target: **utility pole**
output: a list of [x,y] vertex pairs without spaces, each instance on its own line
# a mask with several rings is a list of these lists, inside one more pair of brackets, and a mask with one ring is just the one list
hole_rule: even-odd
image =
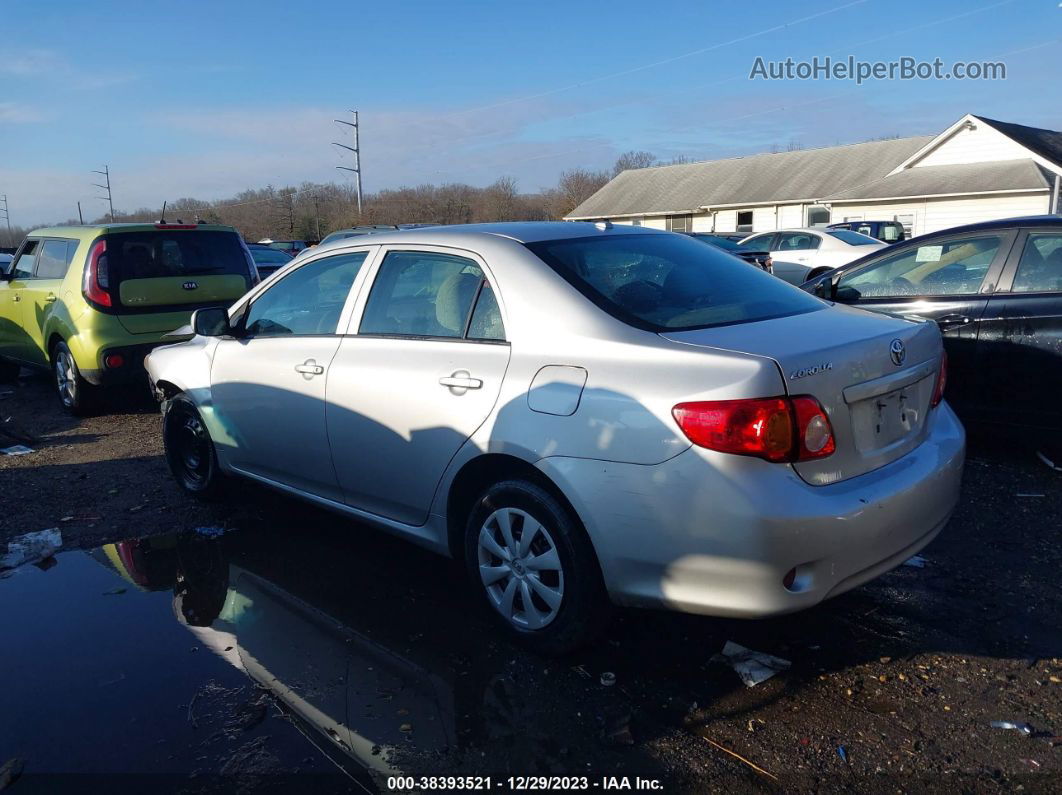
[[106,164],[103,171],[94,170],[92,173],[96,173],[105,177],[105,185],[100,185],[93,182],[93,186],[107,191],[106,197],[101,196],[96,198],[101,200],[106,199],[109,205],[109,213],[111,222],[114,223],[114,214],[113,205],[109,175],[109,168]]
[[8,207],[7,195],[5,193],[0,199],[2,202],[2,207],[0,210],[3,214],[3,218],[6,222],[8,241],[8,246],[13,246],[14,244]]
[[315,193],[312,195],[314,204],[316,225],[316,238],[318,242],[321,240],[320,217],[319,212],[319,196]]
[[356,175],[356,191],[359,220],[362,213],[362,180],[360,156],[358,111],[352,110],[354,121],[350,122],[334,118],[334,122],[351,127],[353,131],[354,147],[338,142],[332,143],[353,153],[355,158],[355,167],[336,166],[337,169],[352,172]]

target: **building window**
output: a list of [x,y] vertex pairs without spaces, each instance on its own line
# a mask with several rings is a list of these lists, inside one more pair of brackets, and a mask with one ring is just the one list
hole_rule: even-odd
[[810,206],[807,210],[807,227],[824,226],[830,222],[830,209],[820,206]]
[[642,226],[643,220],[644,219],[639,218],[635,218],[631,220],[631,225],[634,226]]
[[753,230],[753,213],[750,209],[749,211],[737,211],[737,222],[736,231],[740,233],[742,232],[751,233]]
[[913,229],[915,218],[914,214],[899,214],[895,216],[895,220],[902,225],[907,239],[911,238],[914,234]]
[[681,232],[692,232],[692,215],[674,215],[666,217],[666,228],[668,231]]

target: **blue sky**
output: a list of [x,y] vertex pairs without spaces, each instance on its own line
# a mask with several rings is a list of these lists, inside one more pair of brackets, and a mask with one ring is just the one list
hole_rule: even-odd
[[[547,187],[568,167],[607,168],[624,149],[646,149],[665,159],[678,155],[709,159],[785,148],[792,143],[811,148],[886,136],[936,133],[966,112],[1062,130],[1062,91],[1057,83],[1062,44],[1062,8],[1057,0],[825,0],[821,2],[552,2],[358,2],[354,0],[239,0],[194,4],[138,0],[0,0],[0,29],[6,32],[0,53],[0,193],[8,193],[13,223],[27,225],[71,216],[79,199],[91,215],[101,212],[90,170],[110,164],[116,207],[130,209],[188,196],[219,200],[246,188],[345,178],[334,166],[351,164],[329,143],[342,133],[331,119],[354,107],[361,112],[365,190],[447,180],[486,184],[502,174],[515,177],[525,192]],[[815,55],[864,59],[1003,60],[1007,65],[1006,81],[765,82],[747,79],[755,58],[808,60]]]

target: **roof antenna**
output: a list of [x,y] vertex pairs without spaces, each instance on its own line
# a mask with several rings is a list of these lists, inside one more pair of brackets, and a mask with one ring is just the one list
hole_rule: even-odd
[[165,200],[164,202],[159,223],[166,224],[165,218],[165,214],[167,203]]

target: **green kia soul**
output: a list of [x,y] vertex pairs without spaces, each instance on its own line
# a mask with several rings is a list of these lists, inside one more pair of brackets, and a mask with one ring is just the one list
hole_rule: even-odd
[[259,279],[252,258],[238,233],[231,227],[201,224],[159,223],[55,227],[32,231],[0,276],[0,381],[15,379],[22,365],[52,368],[62,406],[76,415],[91,410],[105,387],[143,378],[143,358],[153,347],[176,341],[163,336],[188,323],[193,309],[230,304]]

